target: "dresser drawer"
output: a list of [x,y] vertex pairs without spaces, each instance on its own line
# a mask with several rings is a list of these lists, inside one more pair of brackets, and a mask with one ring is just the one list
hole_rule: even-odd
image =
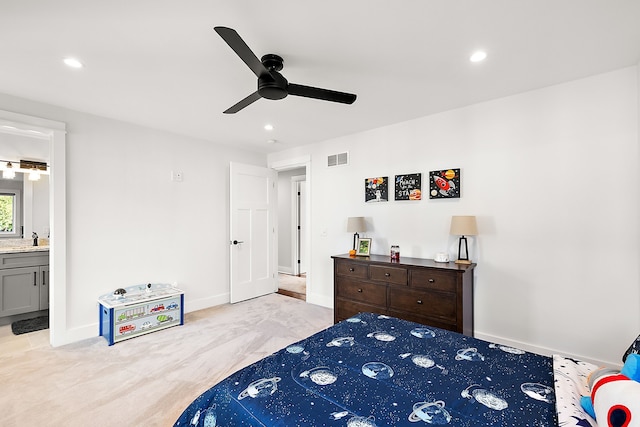
[[456,295],[448,293],[421,291],[406,289],[392,289],[389,294],[389,309],[392,310],[411,312],[418,316],[433,317],[443,318],[455,323],[456,321]]
[[334,317],[336,323],[342,320],[344,320],[362,312],[371,312],[379,314],[387,314],[386,310],[382,307],[368,305],[360,303],[355,301],[342,299],[338,297],[335,304],[334,311]]
[[422,324],[447,330],[458,332],[462,332],[462,330],[453,322],[444,319],[429,317],[420,316],[416,314],[411,312],[401,311],[397,311],[389,310],[387,315],[400,318]]
[[415,288],[435,290],[450,292],[456,292],[456,285],[457,275],[455,272],[451,273],[440,271],[433,269],[415,269],[411,271],[410,286]]
[[341,261],[336,261],[335,270],[337,275],[366,279],[368,276],[368,265],[355,262]]
[[358,281],[340,277],[336,286],[337,297],[355,300],[364,303],[386,307],[386,287],[382,285]]
[[407,278],[408,276],[407,269],[403,268],[382,266],[374,265],[369,266],[370,279],[373,280],[389,283],[403,285],[407,286]]

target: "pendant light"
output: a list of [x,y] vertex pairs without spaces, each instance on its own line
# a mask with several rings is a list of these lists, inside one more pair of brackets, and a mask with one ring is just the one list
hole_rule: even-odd
[[14,170],[12,165],[11,162],[7,162],[5,169],[3,171],[2,177],[5,179],[14,179],[15,177],[15,170]]
[[35,168],[33,168],[30,172],[28,176],[28,180],[31,181],[39,181],[40,179],[40,172]]

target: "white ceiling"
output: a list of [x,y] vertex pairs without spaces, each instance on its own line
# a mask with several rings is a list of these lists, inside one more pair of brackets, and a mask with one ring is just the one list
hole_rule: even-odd
[[[15,162],[22,160],[29,160],[43,162],[49,162],[49,146],[48,139],[37,138],[9,133],[5,133],[0,127],[0,162],[6,161]],[[0,165],[4,168],[4,162]]]
[[[213,141],[268,152],[320,141],[637,64],[640,60],[640,0],[629,0],[348,0],[301,1],[217,0],[0,0],[0,37],[1,43],[0,92],[7,94]],[[221,112],[256,90],[256,77],[213,30],[214,25],[234,28],[259,58],[266,53],[280,54],[285,62],[282,73],[290,82],[354,93],[359,96],[352,106],[291,96],[279,101],[260,100],[233,116]],[[70,69],[61,62],[67,56],[77,57],[87,66],[80,70]],[[489,58],[481,64],[467,60],[475,49],[486,49]],[[271,122],[276,128],[268,133],[262,127]]]

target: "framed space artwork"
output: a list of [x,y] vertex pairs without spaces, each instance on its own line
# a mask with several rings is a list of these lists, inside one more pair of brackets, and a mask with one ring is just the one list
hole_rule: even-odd
[[445,169],[447,170],[429,171],[429,195],[430,199],[439,199],[460,198],[460,169]]
[[397,175],[395,177],[395,200],[421,200],[421,173],[413,173],[415,174]]
[[384,202],[388,201],[388,177],[377,177],[375,178],[369,178],[365,179],[365,202],[369,203],[372,202]]

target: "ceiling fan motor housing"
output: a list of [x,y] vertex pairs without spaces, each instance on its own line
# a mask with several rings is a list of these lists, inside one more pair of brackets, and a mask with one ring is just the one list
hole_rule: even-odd
[[267,99],[275,100],[284,99],[288,94],[287,89],[288,81],[279,72],[283,67],[283,60],[280,56],[273,54],[266,54],[261,59],[261,61],[265,67],[269,70],[270,74],[261,76],[258,79],[258,92],[260,96]]
[[276,100],[284,98],[288,95],[287,90],[288,81],[279,73],[276,71],[271,71],[269,76],[263,76],[258,79],[258,92],[260,96],[267,99]]

